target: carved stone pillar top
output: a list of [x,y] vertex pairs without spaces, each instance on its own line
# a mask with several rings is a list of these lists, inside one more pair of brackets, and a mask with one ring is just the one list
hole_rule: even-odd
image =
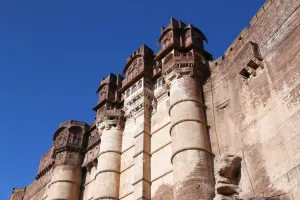
[[173,65],[170,70],[165,73],[164,74],[163,76],[167,85],[167,89],[168,88],[170,87],[173,80],[180,78],[185,75],[187,75],[191,77],[199,79],[202,82],[204,82],[209,75],[209,72],[205,69],[209,67],[201,63],[201,66],[200,66],[195,63],[177,63]]
[[101,119],[97,122],[97,127],[99,132],[102,132],[105,128],[105,130],[109,130],[112,126],[116,126],[117,129],[121,130],[124,126],[124,119],[122,117],[118,118],[109,119],[108,117],[105,117]]

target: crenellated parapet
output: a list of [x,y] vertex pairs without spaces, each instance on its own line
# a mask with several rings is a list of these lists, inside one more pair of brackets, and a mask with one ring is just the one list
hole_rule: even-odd
[[23,200],[26,190],[26,188],[13,188],[13,191],[9,200]]
[[128,92],[128,88],[129,88],[137,81],[143,77],[146,77],[151,78],[153,71],[152,72],[153,64],[153,56],[154,58],[153,50],[147,46],[146,45],[142,45],[139,49],[132,54],[130,56],[127,60],[127,62],[123,70],[122,74],[126,76],[122,83],[122,87],[120,91],[121,92],[126,91],[126,95]]
[[121,88],[122,82],[124,78],[120,75],[116,75],[111,73],[107,78],[101,80],[101,83],[96,93],[99,94],[99,98],[98,103],[92,110],[97,111],[97,118],[105,115],[102,113],[107,110],[111,110],[118,109],[119,103],[121,100],[121,96],[119,92],[118,94],[118,90]]
[[204,50],[203,42],[207,40],[204,34],[200,30],[196,28],[191,24],[187,25],[181,21],[178,21],[172,18],[171,18],[170,23],[166,28],[162,28],[162,32],[160,37],[158,41],[161,45],[161,49],[156,55],[154,59],[156,64],[154,72],[161,73],[163,77],[165,77],[167,81],[187,73],[191,76],[198,75],[203,82],[209,77],[209,71],[208,62],[212,57],[208,52]]
[[37,181],[39,179],[48,173],[53,167],[55,163],[55,161],[52,156],[53,155],[53,151],[54,147],[53,145],[50,150],[42,156],[39,167],[38,173],[36,177]]

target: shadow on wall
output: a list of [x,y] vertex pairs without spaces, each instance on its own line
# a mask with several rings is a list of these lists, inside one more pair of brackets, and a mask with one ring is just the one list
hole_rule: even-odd
[[[281,190],[276,189],[271,182],[267,174],[266,168],[265,166],[265,162],[261,152],[262,150],[261,144],[257,144],[252,146],[244,145],[243,151],[246,152],[247,156],[245,160],[246,164],[246,165],[250,166],[250,169],[252,169],[249,174],[254,192],[254,197],[249,199],[252,200],[294,200],[293,196]],[[243,181],[243,177],[241,177],[241,181]]]
[[152,199],[155,200],[173,200],[173,190],[172,186],[164,184],[160,186],[155,193],[155,194]]

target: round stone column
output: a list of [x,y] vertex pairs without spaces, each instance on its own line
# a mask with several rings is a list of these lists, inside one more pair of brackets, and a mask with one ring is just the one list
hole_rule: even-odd
[[212,200],[214,196],[214,184],[212,160],[213,157],[210,148],[210,144],[208,136],[206,120],[202,94],[202,87],[197,77],[193,77],[192,74],[183,74],[183,75],[176,73],[176,78],[170,81],[170,106],[169,113],[171,117],[171,124],[170,132],[172,140],[172,150],[173,152],[171,160],[173,164],[174,192],[174,200]]
[[120,172],[121,156],[122,134],[122,128],[113,121],[105,121],[101,123],[104,127],[101,138],[100,152],[99,152],[97,172],[95,176],[96,180],[96,193],[94,196],[94,200],[114,200],[119,199],[119,194]]
[[54,168],[52,175],[50,184],[48,186],[48,195],[47,200],[67,199],[70,200],[79,200],[80,194],[80,186],[82,178],[82,172],[81,167],[69,165],[59,165]]

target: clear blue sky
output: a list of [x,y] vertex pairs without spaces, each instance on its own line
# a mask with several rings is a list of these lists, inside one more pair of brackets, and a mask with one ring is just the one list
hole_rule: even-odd
[[0,150],[1,154],[0,169],[1,174],[0,187],[0,200],[7,200],[14,187],[24,187],[32,182],[36,174],[41,156],[47,151],[51,144],[53,134],[59,123],[69,119],[81,120],[91,124],[95,114],[91,109],[97,102],[96,90],[100,82],[101,77],[106,77],[109,72],[120,73],[128,55],[141,45],[145,43],[157,52],[156,42],[160,33],[160,26],[167,25],[171,16],[175,18],[194,25],[203,31],[210,42],[205,47],[216,58],[222,55],[231,43],[263,4],[265,0],[247,1],[201,0],[179,1],[174,0],[132,1],[111,1],[91,0],[87,1],[71,0],[0,0],[0,7],[0,134]]

